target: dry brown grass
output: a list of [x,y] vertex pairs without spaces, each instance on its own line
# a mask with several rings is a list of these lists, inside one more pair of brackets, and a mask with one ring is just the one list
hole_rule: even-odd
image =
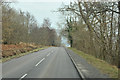
[[4,58],[15,55],[28,52],[38,48],[40,47],[33,44],[19,43],[21,44],[12,45],[14,44],[6,45],[2,44],[2,57]]

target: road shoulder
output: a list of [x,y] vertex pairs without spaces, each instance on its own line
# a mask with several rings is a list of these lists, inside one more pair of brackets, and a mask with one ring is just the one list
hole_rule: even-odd
[[74,63],[75,64],[77,68],[80,73],[81,75],[82,73],[83,78],[109,78],[108,75],[102,73],[96,68],[90,64],[84,59],[77,54],[75,54],[72,50],[68,49],[66,49],[67,53],[69,54],[71,59],[73,59]]

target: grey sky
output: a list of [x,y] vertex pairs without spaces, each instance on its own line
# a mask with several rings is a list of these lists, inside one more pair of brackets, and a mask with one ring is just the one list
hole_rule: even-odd
[[60,14],[56,12],[53,12],[53,11],[58,9],[61,5],[61,3],[59,2],[18,2],[20,3],[16,3],[12,5],[12,6],[18,10],[20,10],[21,8],[21,10],[26,12],[26,11],[30,12],[30,14],[34,15],[36,19],[40,26],[42,23],[44,18],[50,18],[50,19],[52,23],[52,25],[51,26],[56,29],[57,27],[56,23],[59,22]]

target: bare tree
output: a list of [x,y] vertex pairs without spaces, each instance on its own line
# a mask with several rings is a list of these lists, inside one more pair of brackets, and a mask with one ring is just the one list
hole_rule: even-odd
[[[119,33],[118,30],[119,30],[117,26],[119,26],[120,25],[115,23],[120,20],[115,18],[117,18],[119,14],[117,6],[119,3],[115,2],[110,3],[108,2],[102,2],[104,3],[96,2],[83,2],[77,1],[79,2],[72,2],[68,5],[66,5],[61,8],[59,8],[59,11],[63,13],[62,14],[67,16],[71,15],[74,19],[75,18],[77,17],[77,21],[75,23],[74,20],[70,21],[69,20],[69,24],[74,25],[73,27],[72,25],[72,30],[70,36],[72,36],[73,40],[73,47],[77,47],[76,48],[81,50],[85,52],[95,56],[96,57],[104,60],[112,64],[117,65],[118,59],[117,57],[119,52],[116,51],[118,51],[118,47],[115,47],[118,45],[119,39],[117,43],[117,41]],[[88,37],[82,37],[81,35],[77,35],[83,30],[84,31],[82,35],[86,36]],[[70,26],[68,25],[67,25],[68,28]],[[70,35],[68,34],[67,34],[68,36]],[[66,23],[68,22],[67,20]],[[82,26],[84,27],[81,27]],[[82,30],[79,30],[80,29]],[[69,41],[69,38],[68,39]]]

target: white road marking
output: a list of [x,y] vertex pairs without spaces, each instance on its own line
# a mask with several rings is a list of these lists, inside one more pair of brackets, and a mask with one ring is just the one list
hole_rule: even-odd
[[46,58],[44,58],[38,62],[35,66],[37,66]]
[[22,79],[28,75],[26,74],[25,74],[20,78]]
[[46,56],[48,56],[52,53],[50,53]]

